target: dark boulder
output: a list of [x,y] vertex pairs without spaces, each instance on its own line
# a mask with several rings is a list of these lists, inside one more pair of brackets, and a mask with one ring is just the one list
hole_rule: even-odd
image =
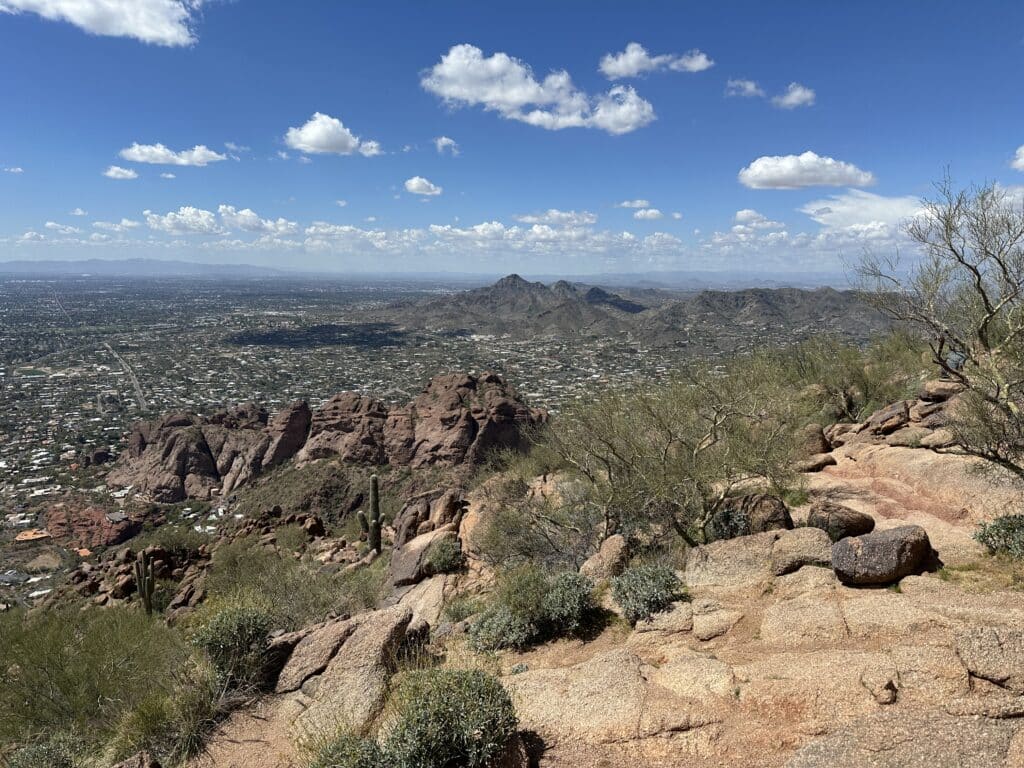
[[920,526],[908,525],[895,528],[842,539],[833,545],[831,554],[832,568],[843,583],[850,585],[883,585],[893,583],[906,576],[925,571],[933,554],[927,532]]
[[722,506],[712,517],[705,531],[708,541],[732,538],[775,530],[788,530],[794,527],[791,515],[784,502],[779,497],[763,493],[755,493],[727,499]]
[[852,536],[859,536],[869,533],[874,530],[875,520],[869,515],[856,511],[838,503],[827,501],[820,501],[813,504],[807,517],[807,526],[821,529],[825,531],[833,542]]

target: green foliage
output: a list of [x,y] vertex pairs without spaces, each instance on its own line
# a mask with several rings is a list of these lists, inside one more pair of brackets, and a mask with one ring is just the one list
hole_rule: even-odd
[[335,582],[342,597],[342,601],[345,612],[354,613],[363,610],[377,608],[386,588],[389,553],[379,557],[368,566],[337,576]]
[[479,596],[466,594],[455,597],[446,603],[443,610],[444,615],[450,622],[457,623],[463,621],[480,612],[484,606],[484,602]]
[[981,524],[973,537],[988,549],[990,553],[995,554],[1003,553],[1015,558],[1024,559],[1024,514],[1012,514],[998,517],[988,523]]
[[[82,734],[91,755],[103,751],[108,741],[117,759],[148,748],[164,761],[193,754],[221,705],[218,693],[207,684],[191,647],[176,631],[132,608],[116,607],[106,609],[54,610],[30,614],[15,611],[0,615],[0,731],[0,745],[26,744],[61,733]],[[181,712],[189,699],[202,716],[193,715],[191,727]],[[46,754],[44,746],[22,758],[27,761],[32,754]]]
[[387,765],[380,747],[373,738],[358,735],[343,731],[313,748],[311,758],[306,768],[383,768]]
[[21,747],[8,757],[6,764],[7,768],[81,768],[82,762],[78,759],[81,746],[78,741],[66,735],[61,734],[53,736],[42,742]]
[[145,749],[157,756],[167,764],[173,764],[199,753],[205,744],[205,738],[216,723],[238,702],[224,687],[213,668],[207,661],[198,658],[189,662],[186,667],[176,673],[172,695],[155,692],[123,715],[118,721],[105,751],[112,761],[125,759]]
[[222,682],[228,687],[237,688],[254,685],[258,686],[263,682],[266,659],[267,636],[273,627],[273,620],[270,614],[261,607],[230,602],[214,609],[206,608],[204,619],[194,630],[192,642],[207,655]]
[[151,545],[157,545],[179,556],[197,552],[200,547],[210,543],[210,536],[194,530],[191,523],[167,523],[151,530],[145,531],[131,541],[132,548],[139,551]]
[[825,425],[839,421],[859,422],[876,410],[888,404],[914,395],[924,376],[926,366],[922,359],[926,348],[918,339],[904,332],[895,331],[875,339],[867,348],[862,349],[830,337],[816,337],[798,345],[769,353],[778,376],[788,381],[804,407],[809,417]]
[[426,563],[433,574],[453,573],[461,569],[464,563],[464,557],[458,540],[453,538],[442,538],[432,544],[426,554]]
[[303,550],[307,542],[307,535],[300,525],[294,524],[292,525],[278,527],[275,531],[275,542],[277,547],[283,551],[293,553]]
[[262,606],[271,616],[275,629],[293,630],[322,619],[330,612],[349,612],[366,606],[366,585],[358,582],[370,578],[367,574],[349,580],[315,566],[259,546],[250,540],[243,540],[218,548],[206,580],[206,587],[210,598]]
[[623,612],[624,617],[633,625],[640,620],[645,619],[666,608],[680,596],[680,582],[674,571],[667,566],[659,564],[645,564],[628,568],[619,576],[611,579],[612,596]]
[[395,694],[395,719],[383,741],[383,750],[387,759],[384,765],[395,768],[449,768],[454,765],[469,768],[488,768],[502,752],[515,732],[518,723],[511,699],[499,681],[479,670],[455,670],[435,669],[411,674],[401,682]]
[[576,573],[566,572],[552,576],[533,564],[502,573],[495,590],[483,611],[470,628],[470,642],[478,650],[493,650],[503,648],[522,648],[552,638],[577,633],[596,607],[593,595],[593,583]]

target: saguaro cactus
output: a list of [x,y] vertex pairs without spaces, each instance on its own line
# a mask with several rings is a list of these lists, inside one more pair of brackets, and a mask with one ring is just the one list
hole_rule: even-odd
[[135,580],[138,594],[148,615],[153,613],[153,596],[155,589],[155,580],[152,563],[144,552],[139,552],[134,565]]
[[370,487],[369,516],[360,510],[357,514],[361,528],[366,535],[370,550],[380,553],[382,551],[381,536],[382,519],[380,510],[379,491],[379,480],[375,473],[370,479]]

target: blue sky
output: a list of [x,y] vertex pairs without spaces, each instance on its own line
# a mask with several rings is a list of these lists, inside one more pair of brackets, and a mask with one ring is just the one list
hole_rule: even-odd
[[674,269],[785,271],[834,270],[867,247],[882,251],[900,246],[899,225],[947,168],[958,183],[996,181],[1020,195],[1024,163],[1024,5],[1010,2],[932,3],[432,2],[367,3],[163,0],[0,0],[0,260],[146,257],[352,271],[450,271],[583,274]]

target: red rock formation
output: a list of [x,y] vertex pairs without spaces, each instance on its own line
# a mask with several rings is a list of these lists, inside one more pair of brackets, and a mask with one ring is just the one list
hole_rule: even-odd
[[173,502],[189,498],[209,499],[215,491],[226,495],[269,468],[295,457],[300,463],[333,456],[357,464],[421,467],[434,465],[449,466],[481,462],[490,450],[502,447],[521,448],[526,427],[544,422],[545,412],[527,407],[498,375],[447,374],[435,377],[408,406],[391,408],[381,400],[351,392],[336,395],[314,411],[304,402],[293,403],[268,420],[266,411],[251,403],[205,418],[185,412],[135,425],[118,466],[108,476],[108,484],[123,487],[130,486],[158,501]]

